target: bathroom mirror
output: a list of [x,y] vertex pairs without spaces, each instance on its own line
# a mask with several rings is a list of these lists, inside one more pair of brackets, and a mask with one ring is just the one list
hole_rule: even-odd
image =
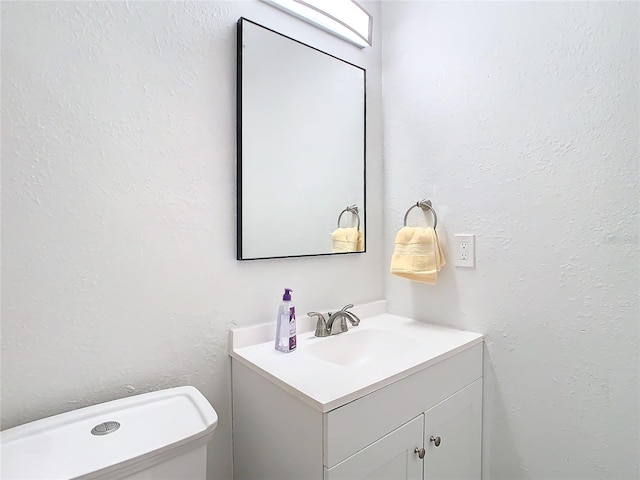
[[[364,233],[366,229],[365,188],[365,70],[241,17],[238,22],[237,161],[237,259],[242,260],[365,252]],[[339,216],[341,229],[337,230]]]

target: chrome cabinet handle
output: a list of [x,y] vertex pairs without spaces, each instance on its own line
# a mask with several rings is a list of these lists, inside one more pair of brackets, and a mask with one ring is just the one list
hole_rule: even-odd
[[436,437],[432,436],[430,437],[430,441],[434,443],[435,447],[439,447],[441,443],[441,437],[437,436]]
[[425,454],[425,450],[424,448],[416,447],[414,451],[414,453],[416,453],[418,455],[419,459],[424,459]]

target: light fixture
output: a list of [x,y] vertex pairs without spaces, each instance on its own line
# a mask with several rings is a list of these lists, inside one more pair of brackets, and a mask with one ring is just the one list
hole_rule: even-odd
[[354,0],[262,0],[268,3],[346,40],[362,48],[372,44],[372,16]]

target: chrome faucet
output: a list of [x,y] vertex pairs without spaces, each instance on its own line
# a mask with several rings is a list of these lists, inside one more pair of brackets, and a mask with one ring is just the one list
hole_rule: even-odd
[[334,313],[328,312],[328,320],[325,320],[325,316],[321,313],[317,312],[307,312],[308,317],[317,316],[318,318],[315,331],[315,336],[322,337],[339,334],[348,331],[347,320],[353,326],[359,325],[360,319],[352,312],[348,311],[348,309],[353,307],[353,304],[348,304],[340,310]]

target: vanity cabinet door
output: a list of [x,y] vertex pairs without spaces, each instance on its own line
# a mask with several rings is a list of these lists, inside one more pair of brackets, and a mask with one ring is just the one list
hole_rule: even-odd
[[423,473],[423,462],[415,452],[416,448],[420,449],[423,445],[423,415],[420,415],[337,465],[329,469],[325,468],[324,480],[358,480],[362,479],[373,480],[421,480]]
[[470,480],[481,479],[482,395],[482,378],[464,388],[425,412],[424,442],[426,453],[424,461],[424,480],[430,480]]

